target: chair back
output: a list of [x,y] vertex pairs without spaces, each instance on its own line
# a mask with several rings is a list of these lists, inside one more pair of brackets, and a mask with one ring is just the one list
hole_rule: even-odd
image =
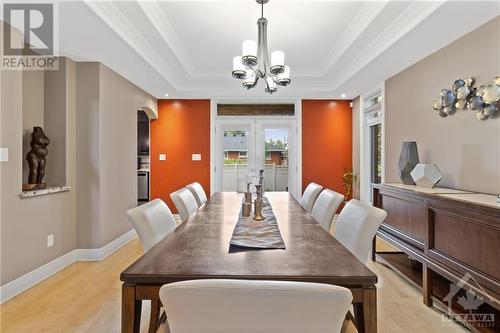
[[315,283],[247,280],[225,280],[212,279],[177,282],[165,285],[160,289],[159,295],[166,312],[168,324],[171,332],[195,333],[246,333],[250,332],[265,333],[302,333],[306,332],[321,333],[340,332],[342,324],[353,299],[351,291],[345,287]]
[[342,210],[335,225],[334,237],[355,255],[358,259],[364,263],[368,262],[372,247],[372,241],[379,227],[388,214],[383,210],[372,206],[368,204],[355,199],[351,199]]
[[186,188],[182,188],[170,194],[170,196],[176,207],[181,219],[183,223],[193,214],[197,211],[198,207],[196,200],[192,193]]
[[131,209],[126,212],[129,221],[136,231],[138,235],[145,252],[146,252],[160,241],[175,229],[176,225],[174,217],[167,205],[160,199],[156,199],[137,207]]
[[197,181],[186,186],[187,189],[192,193],[196,200],[198,207],[200,207],[207,201],[207,197],[203,188]]
[[323,187],[320,185],[313,182],[312,181],[306,188],[300,200],[300,203],[303,208],[309,212],[311,212],[313,208],[315,201],[320,193]]
[[334,216],[338,208],[344,199],[343,195],[329,189],[324,189],[320,194],[316,200],[313,207],[311,214],[314,219],[327,231],[329,232],[331,227]]

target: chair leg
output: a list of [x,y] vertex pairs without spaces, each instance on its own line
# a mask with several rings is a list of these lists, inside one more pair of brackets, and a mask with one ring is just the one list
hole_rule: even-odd
[[349,324],[351,321],[357,330],[357,324],[355,319],[354,316],[351,311],[348,311],[343,322],[342,328],[341,329],[341,333],[345,333],[347,332],[347,328]]
[[159,300],[152,300],[151,303],[151,312],[150,317],[149,328],[148,333],[155,333],[157,330],[159,326],[159,319],[161,303]]

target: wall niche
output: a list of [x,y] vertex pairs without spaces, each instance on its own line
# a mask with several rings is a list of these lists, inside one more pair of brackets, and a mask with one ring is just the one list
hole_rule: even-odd
[[68,68],[66,58],[59,58],[59,70],[24,70],[22,76],[22,100],[23,106],[22,115],[23,137],[22,184],[28,183],[29,168],[26,159],[26,155],[30,150],[31,134],[35,126],[42,127],[45,134],[50,140],[46,160],[45,175],[43,181],[47,186],[45,190],[23,191],[21,197],[27,197],[69,190],[67,183],[66,165],[67,157],[67,119],[68,101],[71,97],[69,90],[71,77]]

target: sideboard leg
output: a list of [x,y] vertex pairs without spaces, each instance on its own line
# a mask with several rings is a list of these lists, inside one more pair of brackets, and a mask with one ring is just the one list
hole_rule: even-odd
[[433,273],[426,263],[424,263],[422,269],[424,270],[422,271],[423,277],[423,284],[422,288],[423,294],[423,300],[424,304],[430,307],[432,307],[433,303],[432,301],[433,279]]

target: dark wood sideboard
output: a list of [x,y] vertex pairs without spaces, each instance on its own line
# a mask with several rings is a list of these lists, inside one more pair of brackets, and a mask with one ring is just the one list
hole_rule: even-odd
[[[399,250],[399,252],[376,252],[376,237],[374,241],[373,259],[385,264],[398,273],[423,292],[423,303],[447,312],[449,307],[454,314],[453,319],[461,321],[473,332],[500,332],[500,254],[500,207],[494,202],[496,197],[451,189],[420,189],[414,186],[406,186],[399,184],[373,184],[373,205],[387,211],[388,216],[377,232],[377,236]],[[485,300],[476,310],[474,306],[463,306],[467,291]],[[485,322],[478,319],[470,314],[494,314],[494,322]],[[450,283],[460,286],[457,292],[450,293]],[[487,198],[486,202],[477,198]],[[448,301],[451,295],[451,305]]]

